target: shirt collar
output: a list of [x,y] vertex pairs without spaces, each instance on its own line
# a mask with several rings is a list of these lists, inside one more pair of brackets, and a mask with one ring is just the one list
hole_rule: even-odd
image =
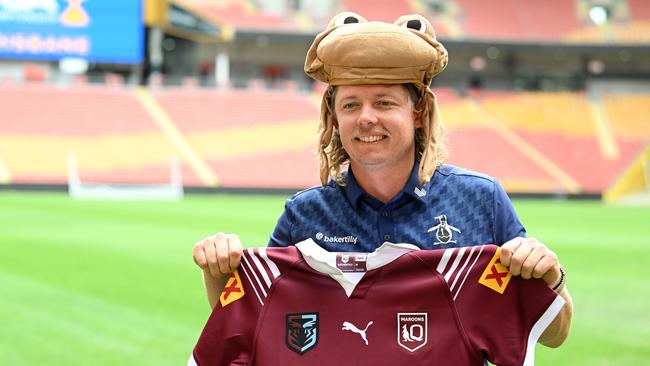
[[[328,252],[317,244],[310,238],[294,245],[300,252],[309,267],[322,274],[328,275],[339,283],[349,297],[356,286],[366,272],[355,273],[350,274],[342,271],[336,266],[337,255],[343,254],[336,252]],[[398,244],[385,242],[372,253],[344,253],[344,254],[353,255],[361,254],[366,256],[366,271],[368,271],[382,267],[402,256],[412,251],[419,250],[417,246],[410,244]]]
[[[428,184],[423,186],[419,183],[418,171],[419,173],[419,161],[415,162],[408,180],[400,192],[403,192],[421,202],[426,202],[426,198],[428,194]],[[359,200],[365,193],[356,180],[352,171],[349,167],[348,169],[346,179],[347,184],[344,188],[345,193],[348,200],[354,207],[358,207]]]

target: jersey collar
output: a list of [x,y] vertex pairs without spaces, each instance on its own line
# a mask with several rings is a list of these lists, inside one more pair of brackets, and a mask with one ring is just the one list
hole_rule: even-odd
[[[349,297],[356,286],[366,272],[356,272],[350,273],[342,272],[336,265],[337,255],[342,254],[337,252],[328,252],[317,244],[310,238],[295,245],[302,255],[309,267],[322,274],[328,275],[338,282],[343,288]],[[398,244],[385,242],[372,253],[362,253],[366,256],[366,267],[367,271],[379,268],[395,260],[405,254],[415,250],[420,250],[417,246],[410,244]],[[361,253],[343,253],[350,255],[355,255]]]

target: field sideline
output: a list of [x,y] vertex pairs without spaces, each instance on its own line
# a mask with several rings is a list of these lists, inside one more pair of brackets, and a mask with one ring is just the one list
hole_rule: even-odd
[[[282,210],[284,198],[279,196],[238,196],[230,195],[190,196],[178,203],[75,202],[63,194],[0,192],[0,354],[4,365],[18,366],[29,365],[184,365],[209,312],[201,284],[201,275],[190,258],[193,242],[218,230],[239,233],[246,245],[265,245],[269,234]],[[514,203],[530,233],[555,248],[568,272],[568,285],[575,303],[574,325],[569,339],[560,349],[552,350],[537,346],[537,365],[647,365],[650,352],[650,208],[607,206],[597,202],[519,200]]]

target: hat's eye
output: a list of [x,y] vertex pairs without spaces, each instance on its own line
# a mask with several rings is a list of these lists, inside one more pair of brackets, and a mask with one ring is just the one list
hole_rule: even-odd
[[357,23],[366,22],[365,19],[356,14],[349,12],[343,14],[335,20],[335,25],[337,26],[347,24],[353,24]]
[[418,19],[412,19],[403,24],[404,27],[418,31],[422,32],[426,32],[426,24],[420,20]]

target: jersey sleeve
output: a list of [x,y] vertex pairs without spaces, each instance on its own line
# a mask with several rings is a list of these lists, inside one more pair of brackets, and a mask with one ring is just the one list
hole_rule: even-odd
[[280,275],[280,271],[272,259],[268,256],[265,248],[251,249],[244,250],[240,267],[230,276],[203,330],[188,362],[188,366],[247,365],[252,364],[255,337],[255,333],[264,305],[268,301],[271,288]]
[[515,365],[534,365],[535,344],[543,332],[559,312],[564,304],[564,300],[541,280],[534,279],[526,280],[518,276],[512,276],[499,260],[499,248],[493,245],[450,249],[445,263],[439,263],[438,270],[445,278],[449,286],[460,323],[472,347],[489,361],[500,366]]
[[494,204],[494,237],[495,241],[494,244],[501,245],[511,239],[518,237],[525,237],[527,232],[519,219],[512,202],[503,188],[497,181],[495,181]]

